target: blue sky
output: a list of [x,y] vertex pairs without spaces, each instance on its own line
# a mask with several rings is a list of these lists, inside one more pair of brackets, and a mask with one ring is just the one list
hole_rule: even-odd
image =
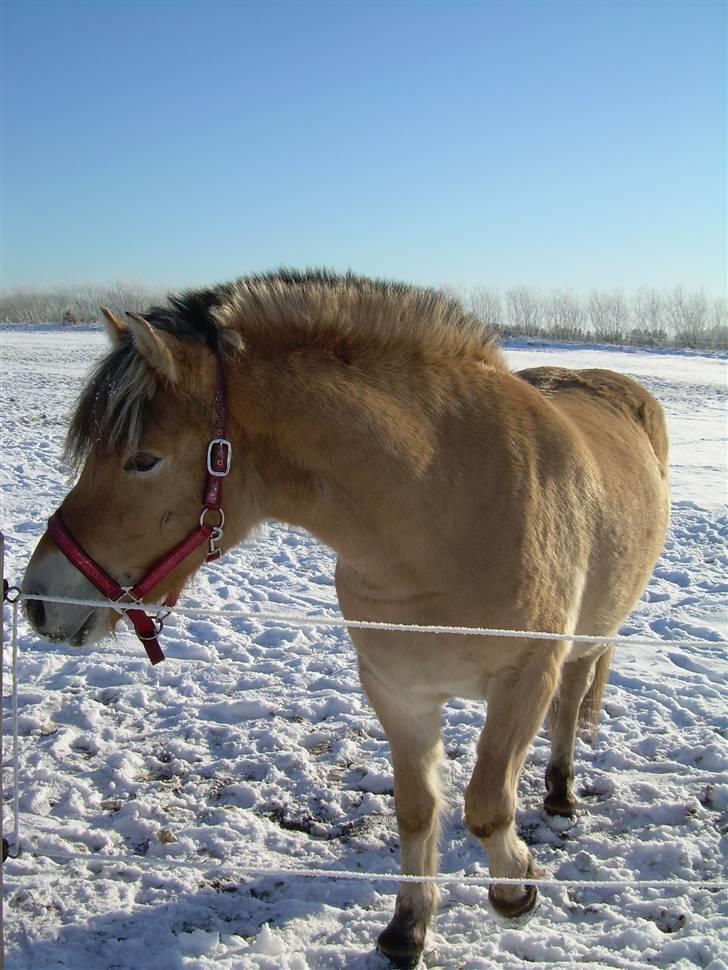
[[321,265],[429,284],[635,289],[644,283],[664,290],[679,284],[719,296],[726,287],[726,4],[715,2],[375,2],[99,2],[7,0],[2,5],[3,83],[2,286],[124,278],[175,286],[217,281],[281,265]]

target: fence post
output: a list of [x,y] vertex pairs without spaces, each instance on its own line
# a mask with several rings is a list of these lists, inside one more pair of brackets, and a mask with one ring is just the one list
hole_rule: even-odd
[[[4,619],[5,597],[4,556],[4,535],[0,531],[0,584],[2,588],[2,601],[0,605],[0,843],[3,848],[3,857],[5,854],[4,821],[4,757],[2,708],[4,704]],[[0,970],[4,969],[4,880],[3,873],[4,865],[0,862]]]

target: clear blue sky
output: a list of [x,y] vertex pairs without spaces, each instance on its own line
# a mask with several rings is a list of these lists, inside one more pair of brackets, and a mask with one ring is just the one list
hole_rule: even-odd
[[177,286],[217,281],[282,265],[322,265],[430,284],[561,287],[703,287],[710,296],[724,293],[726,252],[726,5],[721,2],[598,2],[285,2],[6,0],[2,3],[3,157],[2,286],[126,278]]

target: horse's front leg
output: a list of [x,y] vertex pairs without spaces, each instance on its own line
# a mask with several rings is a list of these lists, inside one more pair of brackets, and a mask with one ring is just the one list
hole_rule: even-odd
[[[538,874],[530,851],[516,833],[515,818],[518,781],[529,746],[542,724],[557,685],[562,658],[566,649],[565,644],[540,641],[529,652],[523,666],[498,677],[489,686],[486,724],[479,740],[476,765],[465,797],[465,818],[470,831],[478,838],[488,855],[490,872],[493,877],[534,879]],[[538,892],[534,885],[490,886],[489,895],[492,906],[504,916],[515,917],[530,911],[536,904]]]
[[[442,754],[440,735],[441,700],[435,696],[424,698],[385,684],[379,677],[361,669],[362,683],[386,733],[390,744],[394,773],[394,795],[400,842],[400,862],[402,875],[437,875],[438,863],[439,815],[441,804],[439,765]],[[394,917],[378,939],[379,949],[398,967],[410,968],[416,966],[423,951],[427,929],[436,911],[439,895],[435,883],[402,883],[398,893]]]

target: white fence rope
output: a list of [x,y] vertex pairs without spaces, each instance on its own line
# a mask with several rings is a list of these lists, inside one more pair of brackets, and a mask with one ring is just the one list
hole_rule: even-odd
[[113,856],[91,853],[53,853],[34,851],[27,855],[60,863],[81,862],[89,865],[123,865],[131,867],[149,868],[172,865],[207,872],[232,872],[250,876],[318,878],[400,883],[434,883],[439,885],[480,886],[501,885],[512,886],[531,885],[548,888],[571,887],[607,889],[637,887],[641,889],[698,888],[717,890],[728,889],[728,880],[644,879],[600,879],[512,878],[459,874],[428,876],[403,875],[398,873],[371,873],[347,870],[291,867],[279,869],[249,865],[245,863],[229,863],[213,860],[206,862],[170,857]]
[[[245,609],[212,610],[204,607],[175,607],[171,610],[162,604],[145,603],[143,607],[149,614],[161,609],[165,613],[178,613],[182,615],[248,619],[263,622],[276,622],[295,627],[306,628],[314,627],[368,629],[393,632],[455,635],[576,642],[611,645],[623,645],[651,647],[679,646],[728,648],[728,641],[693,639],[666,639],[635,636],[598,636],[594,635],[553,633],[540,631],[520,631],[511,629],[393,623],[381,621],[348,620],[342,617],[270,611],[256,611]],[[99,608],[112,608],[120,613],[140,608],[138,603],[118,603],[112,600],[82,599],[23,594],[20,599]]]
[[[174,857],[149,858],[134,856],[112,856],[89,853],[50,853],[30,851],[29,856],[61,863],[80,862],[86,864],[142,866],[170,865],[207,871],[237,872],[252,876],[272,876],[358,880],[376,882],[436,883],[440,885],[470,885],[477,886],[530,884],[542,887],[673,889],[681,888],[719,890],[728,888],[728,880],[646,880],[634,879],[576,880],[539,878],[533,879],[457,875],[413,876],[390,873],[382,874],[343,870],[292,868],[276,869],[218,862],[205,863]],[[268,622],[280,622],[301,627],[350,627],[407,632],[538,639],[647,646],[683,645],[719,647],[728,645],[723,641],[675,640],[623,637],[576,636],[540,632],[482,628],[403,624],[363,621],[350,621],[333,617],[244,610],[213,611],[203,608],[179,608],[174,611],[184,614],[243,618]],[[110,600],[88,600],[25,594],[14,601],[12,630],[13,696],[12,708],[13,726],[14,822],[13,859],[19,852],[17,688],[17,619],[20,600],[35,600],[93,607],[110,607],[123,612],[138,608],[138,604],[118,604]],[[146,610],[165,609],[161,604],[146,604]]]

